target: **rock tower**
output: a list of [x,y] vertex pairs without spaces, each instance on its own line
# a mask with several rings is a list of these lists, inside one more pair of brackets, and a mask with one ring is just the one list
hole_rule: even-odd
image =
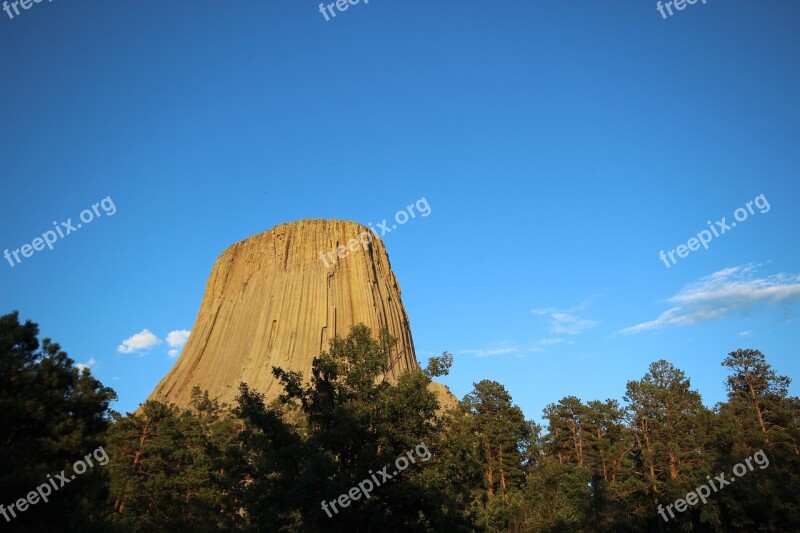
[[346,335],[353,324],[364,323],[376,334],[382,327],[399,340],[391,356],[391,378],[407,369],[418,368],[408,318],[400,297],[401,293],[382,241],[365,226],[349,221],[308,219],[280,225],[230,246],[216,261],[207,284],[202,303],[188,341],[175,365],[154,390],[150,398],[186,406],[195,385],[232,405],[241,381],[264,394],[268,402],[283,391],[271,373],[273,366],[309,375],[313,358],[328,347],[329,340],[336,335]]

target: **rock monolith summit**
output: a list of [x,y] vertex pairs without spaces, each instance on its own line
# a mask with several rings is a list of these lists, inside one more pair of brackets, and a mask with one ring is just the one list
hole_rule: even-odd
[[[408,318],[401,300],[401,292],[382,241],[363,225],[348,221],[308,219],[280,225],[230,246],[217,260],[211,272],[201,306],[187,343],[175,365],[156,387],[150,398],[185,406],[189,404],[192,387],[198,386],[228,404],[233,404],[241,381],[262,393],[268,402],[282,392],[272,373],[273,366],[310,375],[312,359],[328,348],[329,340],[336,335],[345,336],[353,325],[364,322],[375,334],[384,327],[398,342],[391,355],[391,380],[403,371],[418,367]],[[444,386],[437,385],[440,397]]]

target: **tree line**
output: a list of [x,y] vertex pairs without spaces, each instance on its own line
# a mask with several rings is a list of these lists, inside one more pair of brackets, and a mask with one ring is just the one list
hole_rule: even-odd
[[[101,446],[111,458],[105,466],[92,468],[53,495],[6,520],[0,513],[0,527],[10,531],[280,531],[284,532],[333,531],[627,532],[680,531],[717,532],[800,531],[800,399],[788,395],[789,378],[778,374],[759,350],[737,349],[721,361],[727,371],[727,400],[708,409],[684,372],[665,360],[653,362],[643,377],[628,382],[622,402],[613,399],[584,401],[571,395],[544,407],[544,426],[528,420],[502,384],[484,379],[453,408],[445,410],[430,386],[432,378],[447,374],[454,360],[448,352],[430,360],[426,368],[405,372],[394,382],[387,381],[389,354],[396,341],[382,331],[375,338],[367,326],[358,325],[314,359],[309,375],[272,368],[283,392],[269,404],[260,393],[241,383],[234,406],[223,405],[196,387],[188,408],[148,400],[135,413],[119,414],[110,408],[117,395],[79,367],[51,339],[38,340],[38,326],[13,313],[0,317],[0,503],[7,506],[23,498],[56,471],[70,472],[75,461]],[[754,469],[665,521],[662,509],[724,473],[761,450],[769,459],[769,467]],[[350,491],[421,444],[431,455],[386,479],[364,497],[326,513],[325,504]]]

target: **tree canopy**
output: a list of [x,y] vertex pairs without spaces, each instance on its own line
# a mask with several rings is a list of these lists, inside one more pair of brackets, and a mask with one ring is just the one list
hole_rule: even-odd
[[[18,531],[358,531],[606,532],[697,531],[717,532],[800,531],[800,400],[789,395],[790,378],[780,375],[757,349],[738,349],[725,356],[727,400],[709,409],[685,373],[664,359],[652,363],[645,375],[629,381],[620,399],[588,400],[569,395],[543,408],[543,426],[527,419],[502,383],[482,379],[450,410],[443,409],[430,381],[449,372],[454,358],[446,351],[422,368],[390,377],[390,354],[395,341],[385,332],[374,333],[361,324],[331,341],[329,348],[314,359],[309,375],[273,367],[272,371],[283,392],[273,403],[243,382],[234,406],[221,405],[205,391],[194,389],[188,408],[152,401],[123,416],[108,409],[115,393],[95,379],[87,368],[80,370],[51,339],[38,340],[38,326],[14,313],[0,317],[0,503],[13,503],[57,471],[71,472],[73,462],[102,445],[108,452],[109,464],[86,472],[46,503],[31,507],[8,523]],[[758,453],[768,460],[766,465],[747,469],[701,504],[694,504],[668,518],[659,512],[719,475],[731,476]]]

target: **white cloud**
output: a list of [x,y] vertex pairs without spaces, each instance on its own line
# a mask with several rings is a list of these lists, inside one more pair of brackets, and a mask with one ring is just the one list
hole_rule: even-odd
[[562,338],[545,338],[534,341],[527,342],[527,347],[519,347],[516,342],[508,341],[499,342],[492,346],[482,349],[477,349],[461,350],[456,353],[466,355],[473,355],[477,357],[483,357],[514,354],[521,355],[528,353],[538,353],[544,351],[543,347],[564,343],[572,344],[572,342]]
[[94,358],[90,358],[86,363],[78,363],[73,366],[78,369],[82,372],[83,369],[87,369],[95,365],[96,364],[96,360]]
[[622,329],[621,333],[632,334],[675,326],[682,326],[711,321],[735,313],[744,313],[753,311],[756,307],[764,305],[790,304],[800,302],[800,275],[782,273],[765,277],[756,277],[757,266],[750,264],[742,266],[732,267],[714,273],[686,286],[677,294],[666,300],[673,306],[655,319]]
[[545,348],[551,346],[562,344],[574,344],[574,341],[563,338],[544,338],[528,342],[528,352],[534,352],[538,353],[545,352]]
[[168,354],[170,358],[174,358],[178,356],[180,352],[176,349],[170,349],[168,352]]
[[746,330],[739,333],[740,338],[741,337],[748,336],[752,333],[752,330]]
[[118,346],[117,351],[121,353],[132,353],[137,351],[144,350],[161,343],[162,341],[147,329],[144,330],[123,341],[121,345]]
[[[190,330],[174,330],[169,332],[166,338],[166,342],[173,348],[178,348],[184,345],[187,341],[190,334]],[[173,351],[171,349],[170,353]]]
[[564,310],[559,310],[552,308],[536,309],[532,310],[533,314],[549,317],[549,328],[551,333],[559,335],[580,335],[585,331],[599,324],[598,321],[582,318],[576,315],[575,312],[583,310],[588,304],[582,304],[572,309]]
[[584,331],[598,324],[599,322],[587,319],[582,319],[574,315],[567,313],[553,313],[551,316],[551,331],[556,334],[579,335]]
[[565,339],[561,338],[546,338],[536,341],[537,344],[545,346],[559,344],[565,342]]
[[[558,336],[553,336],[523,343],[507,340],[494,343],[485,348],[477,349],[459,350],[457,354],[472,355],[479,357],[484,357],[513,354],[520,355],[545,352],[545,347],[561,344],[574,344],[574,341]],[[565,310],[558,310],[554,308],[533,309],[531,313],[548,317],[550,332],[557,335],[578,335],[600,323],[599,322],[579,317],[575,313],[586,309],[591,302],[587,301],[571,309]]]
[[489,356],[511,354],[515,353],[519,353],[519,349],[515,347],[510,347],[506,348],[477,349],[466,350],[462,350],[457,353],[467,355],[474,355],[478,357],[485,357]]

